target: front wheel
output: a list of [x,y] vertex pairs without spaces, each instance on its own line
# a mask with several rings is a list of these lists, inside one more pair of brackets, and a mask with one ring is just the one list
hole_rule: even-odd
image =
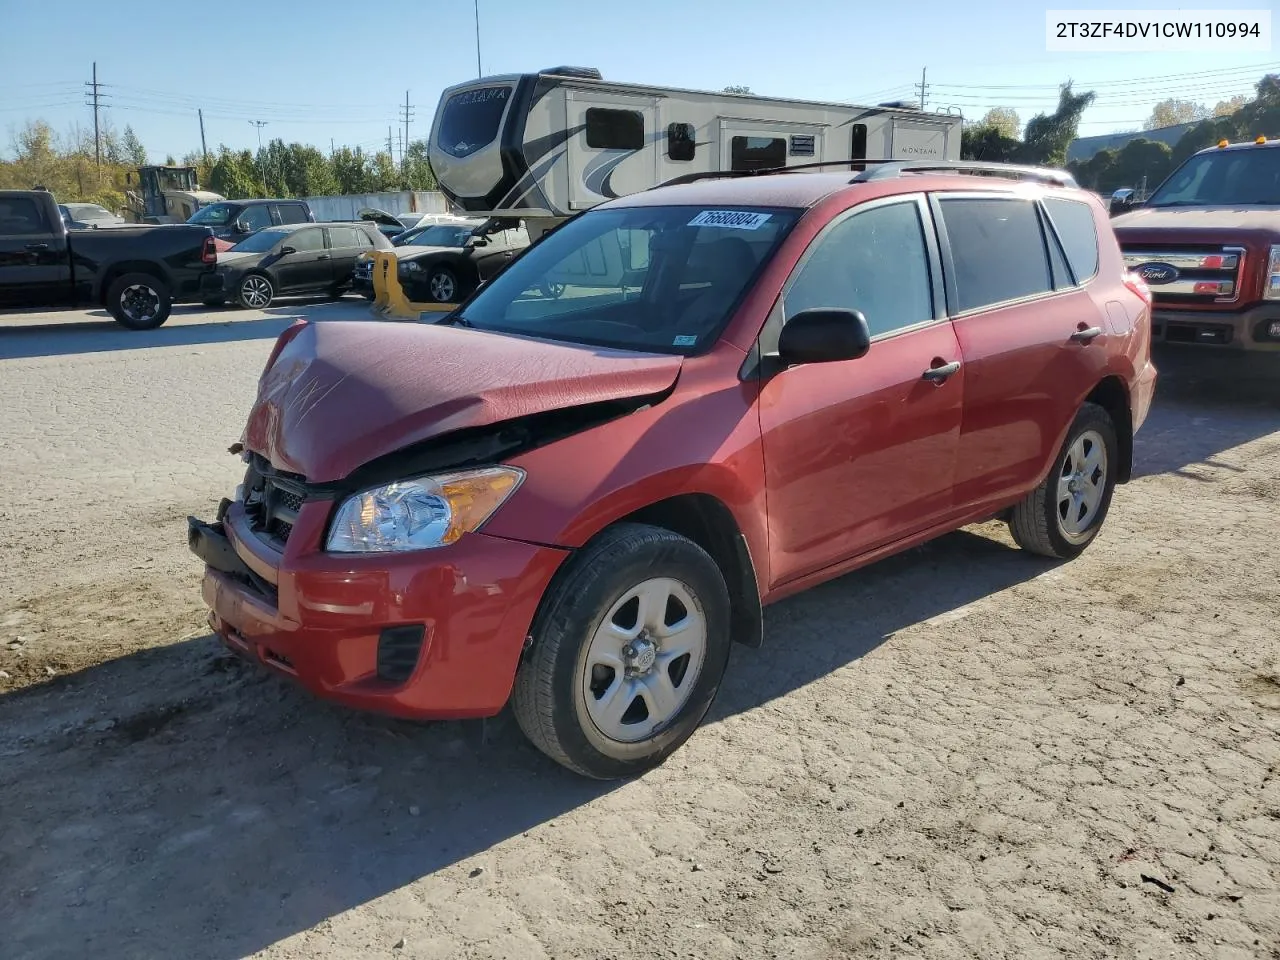
[[460,285],[457,275],[450,269],[446,267],[435,267],[430,272],[427,285],[428,294],[431,301],[437,303],[456,303],[459,299]]
[[1057,559],[1071,559],[1081,554],[1097,535],[1107,515],[1115,486],[1119,461],[1115,426],[1106,410],[1096,404],[1085,403],[1078,412],[1049,475],[1027,498],[1013,508],[1009,524],[1014,541],[1026,551]]
[[161,326],[169,316],[173,304],[168,284],[151,274],[133,273],[118,277],[109,287],[106,298],[106,307],[116,321],[130,330],[149,330]]
[[711,706],[726,668],[730,645],[730,600],[724,577],[713,559],[698,544],[662,528],[620,523],[579,552],[545,597],[532,631],[534,644],[519,670],[512,696],[513,712],[522,731],[541,751],[572,771],[598,780],[634,776],[658,765],[690,738]]
[[251,274],[243,278],[237,290],[237,301],[244,307],[248,309],[264,309],[269,306],[275,296],[273,286],[269,278],[260,274]]

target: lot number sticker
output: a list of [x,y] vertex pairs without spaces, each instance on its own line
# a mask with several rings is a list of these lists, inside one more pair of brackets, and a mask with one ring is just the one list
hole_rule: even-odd
[[701,212],[690,221],[688,225],[699,227],[703,226],[733,229],[756,230],[771,218],[770,214],[746,211],[720,210],[708,210]]

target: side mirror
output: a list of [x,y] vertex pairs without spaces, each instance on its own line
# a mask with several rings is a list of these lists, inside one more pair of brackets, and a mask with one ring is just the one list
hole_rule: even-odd
[[865,316],[860,311],[832,308],[816,308],[803,311],[786,322],[780,334],[778,348],[779,358],[784,365],[807,364],[842,361],[860,358],[869,351],[871,338]]
[[235,221],[234,227],[237,233],[247,234],[251,233],[249,225],[242,219]]
[[282,256],[293,254],[297,252],[296,248],[287,245],[280,248],[279,253]]
[[483,236],[473,236],[468,240],[468,245],[474,247],[481,247],[489,245],[489,240]]

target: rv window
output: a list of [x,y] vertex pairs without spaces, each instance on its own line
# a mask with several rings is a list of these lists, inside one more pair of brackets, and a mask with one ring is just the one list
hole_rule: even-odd
[[443,109],[437,144],[442,151],[455,157],[466,157],[491,143],[497,136],[502,118],[509,100],[510,86],[495,86],[462,91],[450,97]]
[[693,161],[695,154],[695,132],[692,124],[684,123],[670,123],[667,128],[668,156],[671,161]]
[[786,166],[787,148],[787,141],[783,138],[736,136],[731,140],[731,169],[735,171],[778,168]]
[[587,146],[594,149],[610,149],[637,150],[643,148],[644,136],[644,124],[642,115],[639,111],[596,108],[589,108],[586,112],[585,121]]

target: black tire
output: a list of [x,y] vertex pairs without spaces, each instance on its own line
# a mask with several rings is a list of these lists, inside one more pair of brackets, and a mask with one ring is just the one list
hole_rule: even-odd
[[226,302],[225,298],[212,298],[202,300],[203,307],[212,308],[220,308],[225,306]]
[[[533,643],[518,671],[512,696],[513,714],[526,737],[547,756],[578,774],[595,779],[614,779],[633,776],[657,766],[689,739],[704,718],[719,689],[730,651],[730,599],[723,575],[713,559],[693,541],[661,528],[636,524],[620,524],[605,531],[570,560],[544,597],[532,629]],[[598,680],[594,667],[588,680],[588,656],[592,637],[628,591],[654,578],[668,578],[684,590],[702,615],[706,636],[701,665],[688,690],[675,691],[684,700],[672,716],[642,739],[624,742],[606,736],[589,715],[586,700],[592,694],[588,684],[599,682],[609,687],[618,676]],[[679,659],[663,664],[659,646],[648,672],[681,669]],[[647,703],[638,692],[627,696],[632,709],[639,703],[647,715]],[[685,659],[683,677],[672,686],[680,687],[694,661]],[[628,608],[626,604],[616,610],[613,622]],[[664,624],[671,608],[664,603]]]
[[374,301],[376,298],[376,294],[372,292],[362,291],[361,294],[363,298],[369,301]]
[[130,273],[119,277],[109,286],[106,297],[106,308],[117,322],[130,330],[148,330],[158,328],[168,319],[172,308],[172,297],[168,284],[152,274]]
[[461,282],[456,272],[447,266],[434,266],[429,270],[427,279],[426,288],[428,300],[435,303],[459,303],[464,296]]
[[328,297],[332,300],[339,300],[343,298],[346,292],[347,286],[341,283],[331,286],[327,292]]
[[237,302],[246,309],[265,309],[269,307],[275,296],[274,285],[269,277],[261,273],[251,273],[243,277],[237,286],[236,293]]
[[[1024,550],[1050,558],[1066,560],[1080,555],[1097,535],[1106,519],[1115,486],[1118,466],[1118,444],[1115,426],[1106,410],[1092,403],[1085,403],[1078,412],[1049,474],[1038,487],[1012,510],[1009,525],[1014,540]],[[1083,489],[1096,485],[1102,489],[1090,516],[1074,499],[1059,500],[1059,483],[1069,478]],[[1079,450],[1090,452],[1100,439],[1105,454],[1105,465],[1086,469],[1075,454]],[[1072,520],[1081,517],[1085,520],[1078,530],[1071,529]],[[1090,475],[1082,479],[1078,476],[1082,471]]]

